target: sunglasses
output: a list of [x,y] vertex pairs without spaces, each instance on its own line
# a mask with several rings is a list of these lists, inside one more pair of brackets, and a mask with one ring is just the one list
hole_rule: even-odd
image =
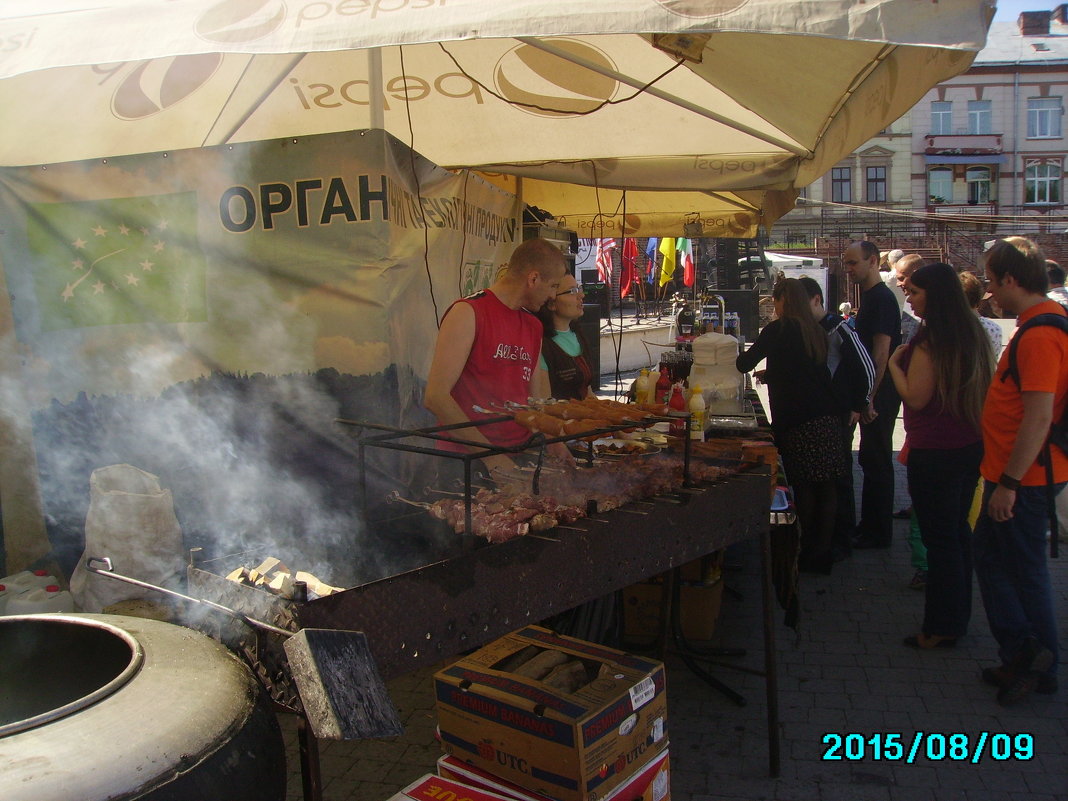
[[573,295],[582,294],[585,292],[581,286],[575,285],[577,286],[556,293],[556,297],[567,295]]

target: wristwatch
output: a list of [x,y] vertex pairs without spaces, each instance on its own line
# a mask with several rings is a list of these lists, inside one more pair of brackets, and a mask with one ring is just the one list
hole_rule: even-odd
[[1020,479],[1015,478],[1003,473],[998,480],[998,485],[1015,492],[1020,488],[1021,484]]

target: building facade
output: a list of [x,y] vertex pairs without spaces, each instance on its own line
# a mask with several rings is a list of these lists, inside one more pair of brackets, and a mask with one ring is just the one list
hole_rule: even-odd
[[812,236],[857,236],[894,231],[924,233],[949,226],[974,234],[1063,233],[1068,226],[1065,196],[1065,171],[1068,167],[1068,142],[1064,121],[1065,97],[1068,93],[1068,3],[1049,10],[1023,12],[1017,21],[992,23],[986,45],[966,72],[934,87],[906,115],[840,162],[819,181],[805,189],[796,208],[776,225],[772,241]]

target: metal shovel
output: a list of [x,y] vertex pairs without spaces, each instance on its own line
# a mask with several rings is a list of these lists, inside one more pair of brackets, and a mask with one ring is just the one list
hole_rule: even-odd
[[283,644],[291,674],[300,696],[305,715],[315,736],[320,739],[348,740],[397,736],[403,733],[403,727],[373,659],[365,634],[361,631],[307,628],[292,632],[253,618],[217,603],[187,595],[114,572],[110,557],[88,557],[85,566],[90,572],[211,608],[258,628],[284,638]]

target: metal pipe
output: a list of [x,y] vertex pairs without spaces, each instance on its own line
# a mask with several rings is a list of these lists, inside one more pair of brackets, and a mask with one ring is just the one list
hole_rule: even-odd
[[210,601],[189,596],[178,592],[114,572],[111,559],[107,557],[91,557],[86,558],[85,566],[88,571],[96,574],[175,597],[188,602],[203,605],[222,612],[250,625],[284,637],[290,637],[295,633],[255,619],[217,603]]

